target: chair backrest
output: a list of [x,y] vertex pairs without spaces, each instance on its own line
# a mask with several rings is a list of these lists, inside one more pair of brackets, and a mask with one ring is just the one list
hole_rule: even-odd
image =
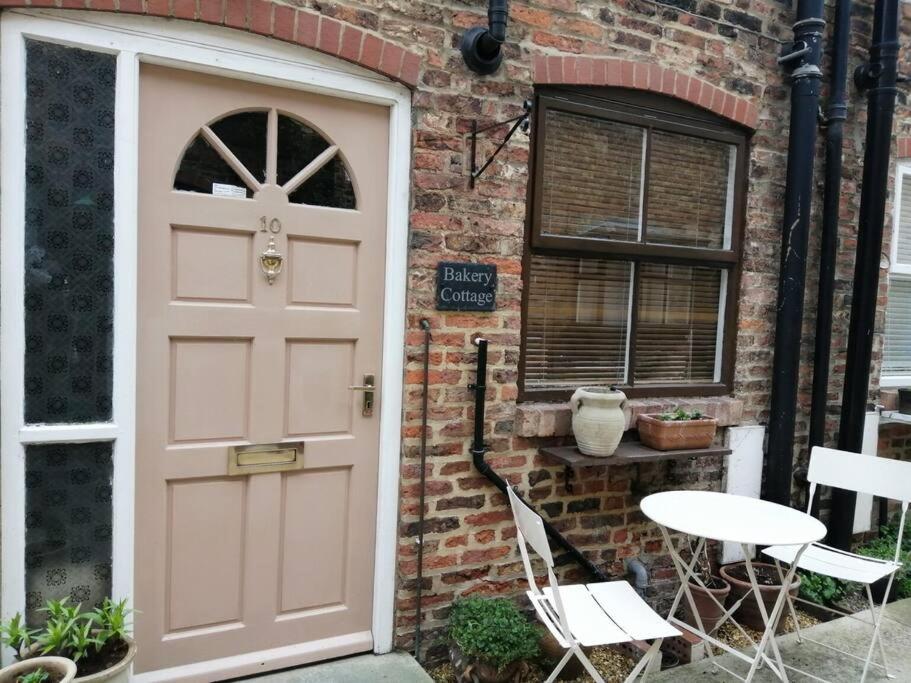
[[565,641],[573,640],[554,571],[554,562],[543,521],[540,516],[524,503],[509,485],[507,491],[517,530],[517,540],[530,590],[540,598],[542,593],[538,586],[527,551],[526,543],[532,547],[545,563],[549,583],[553,598],[553,607],[542,601],[536,606],[544,611],[553,628],[557,629]]
[[552,569],[554,565],[553,559],[543,522],[540,516],[525,504],[512,489],[512,487],[508,487],[508,495],[517,529],[523,540],[530,545],[543,560],[548,569]]
[[812,483],[868,494],[900,501],[904,503],[911,501],[911,463],[816,446],[812,449],[808,474],[808,480]]

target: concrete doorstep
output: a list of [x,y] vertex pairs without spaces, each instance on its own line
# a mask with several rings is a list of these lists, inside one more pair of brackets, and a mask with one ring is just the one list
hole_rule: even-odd
[[413,657],[403,652],[395,652],[379,656],[370,654],[344,658],[291,670],[261,675],[245,680],[253,683],[433,683],[431,679]]
[[[839,683],[860,681],[864,663],[810,642],[797,643],[796,634],[792,633],[778,638],[779,647],[785,664],[808,672],[820,678]],[[911,599],[905,599],[886,606],[886,616],[881,629],[890,674],[897,683],[911,683]],[[804,636],[863,658],[867,655],[873,627],[846,616],[802,631]],[[683,683],[691,681],[726,681],[735,679],[711,664],[708,659],[668,670],[649,677],[648,681]],[[749,666],[729,653],[715,658],[722,666],[742,676],[746,676]],[[760,669],[753,680],[759,683],[779,681],[767,668]],[[869,682],[887,680],[881,668],[871,666],[866,679]],[[795,681],[810,679],[788,669],[788,677]],[[878,647],[873,662],[880,661]],[[869,611],[858,615],[869,620]]]

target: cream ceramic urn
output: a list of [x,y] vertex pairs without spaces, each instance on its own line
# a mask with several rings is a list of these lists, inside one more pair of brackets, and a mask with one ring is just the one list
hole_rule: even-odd
[[576,390],[571,398],[572,420],[572,428],[579,451],[585,455],[599,457],[606,457],[614,454],[625,430],[625,418],[622,406],[626,398],[625,394],[618,390],[600,387],[583,387]]

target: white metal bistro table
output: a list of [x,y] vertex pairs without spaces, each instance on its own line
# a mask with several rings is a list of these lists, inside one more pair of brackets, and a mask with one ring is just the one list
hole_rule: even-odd
[[[763,661],[782,682],[789,680],[773,635],[783,610],[787,588],[791,584],[800,557],[809,545],[825,536],[826,528],[820,521],[803,512],[774,503],[744,496],[704,491],[669,491],[650,495],[642,500],[640,506],[643,513],[658,525],[680,579],[681,584],[670,611],[668,621],[693,632],[708,642],[750,664],[750,670],[745,678],[715,662],[710,647],[706,650],[714,665],[740,680],[751,681]],[[755,643],[732,617],[740,601],[727,610],[709,593],[724,613],[719,624],[730,620],[754,646],[755,652],[752,656],[732,648],[705,631],[690,589],[690,580],[705,588],[699,576],[693,571],[708,539],[738,543],[742,547],[752,589],[765,625],[765,630],[759,643]],[[766,610],[752,563],[750,546],[792,545],[800,548],[783,581],[781,589],[770,615]],[[687,563],[672,542],[669,529],[698,539],[692,559]],[[697,622],[697,628],[674,617],[683,596],[687,599]],[[770,646],[774,660],[765,653]]]

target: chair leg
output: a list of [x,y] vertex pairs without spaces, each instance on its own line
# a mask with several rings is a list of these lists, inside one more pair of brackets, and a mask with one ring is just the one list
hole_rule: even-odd
[[547,679],[545,683],[553,683],[566,665],[574,653],[573,648],[569,648],[566,652],[556,667]]
[[880,634],[880,630],[882,618],[882,612],[888,598],[888,591],[884,599],[878,615],[872,596],[871,590],[869,584],[865,586],[869,605],[870,605],[871,617],[874,627],[873,638],[871,642],[861,680],[861,683],[864,681],[873,658],[873,653],[876,646],[878,646],[884,671],[887,678],[895,678],[894,674],[889,673],[885,650]]
[[663,638],[654,641],[651,646],[642,658],[636,668],[635,667],[626,681],[632,681],[637,673],[640,666],[642,674],[640,681],[644,683],[652,671],[653,665],[656,661],[660,661],[660,649],[663,642]]
[[575,645],[573,651],[581,662],[586,670],[596,683],[605,683],[604,679],[595,668],[591,662],[578,645]]

